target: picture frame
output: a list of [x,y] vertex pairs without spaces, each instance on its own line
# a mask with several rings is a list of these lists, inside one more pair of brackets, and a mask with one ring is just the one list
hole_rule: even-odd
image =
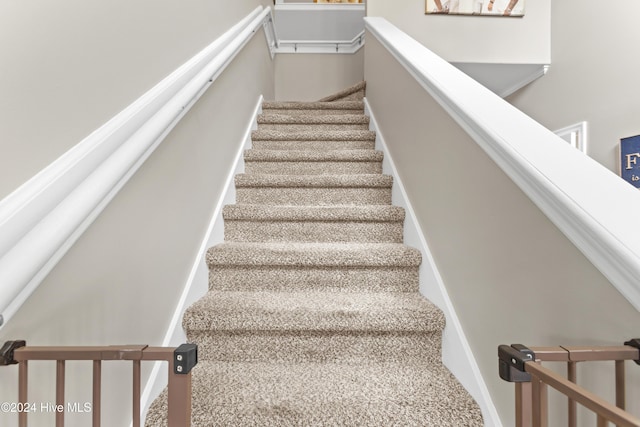
[[425,14],[452,15],[498,16],[507,17],[520,17],[524,16],[524,10],[525,0],[425,0]]
[[640,135],[633,136],[620,139],[619,150],[619,169],[621,178],[622,178],[630,184],[637,188],[640,188]]

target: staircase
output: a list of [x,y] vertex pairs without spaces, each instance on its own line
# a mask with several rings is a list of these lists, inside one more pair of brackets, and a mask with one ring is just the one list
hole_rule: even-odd
[[[200,426],[482,426],[482,418],[477,405],[441,362],[441,335],[445,322],[442,312],[418,293],[419,251],[403,245],[404,210],[390,205],[392,178],[382,174],[382,153],[374,150],[375,133],[368,130],[368,119],[363,113],[364,83],[317,102],[264,102],[250,150],[245,152],[245,173],[236,176],[237,204],[224,207],[225,242],[208,250],[207,261],[210,271],[209,292],[186,311],[183,323],[189,341],[199,344],[199,363],[193,371],[193,426]],[[146,420],[146,426],[166,426],[166,392],[153,403]]]

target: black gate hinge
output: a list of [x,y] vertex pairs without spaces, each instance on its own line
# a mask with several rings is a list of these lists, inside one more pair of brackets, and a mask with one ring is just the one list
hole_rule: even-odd
[[196,365],[198,361],[198,357],[197,352],[198,348],[196,344],[181,344],[174,352],[174,373],[187,375],[191,370]]
[[639,365],[640,365],[640,338],[634,338],[636,339],[632,339],[624,343],[624,345],[630,346],[639,349],[639,358],[635,360],[635,363]]
[[499,374],[502,379],[509,382],[531,382],[531,375],[525,371],[525,366],[526,362],[535,361],[535,353],[522,344],[512,344],[511,346],[505,345],[500,345],[498,348],[499,366]]
[[7,341],[0,349],[0,366],[5,366],[19,363],[14,359],[14,351],[19,348],[26,346],[26,341],[22,340],[17,340],[15,341]]

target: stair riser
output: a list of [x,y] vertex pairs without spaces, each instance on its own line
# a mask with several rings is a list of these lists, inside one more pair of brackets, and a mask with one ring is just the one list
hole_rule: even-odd
[[375,148],[375,141],[372,140],[368,141],[279,141],[255,140],[251,142],[254,149],[279,150],[311,150],[315,151],[326,150],[350,150],[361,149],[370,150]]
[[439,363],[441,355],[441,332],[406,334],[377,334],[355,333],[351,335],[313,332],[298,332],[285,334],[271,333],[232,333],[201,331],[187,331],[188,342],[197,342],[199,359],[204,360],[228,362],[244,362],[319,363],[327,362],[334,363],[359,363],[400,362],[408,360],[420,363]]
[[285,175],[309,175],[332,174],[369,174],[382,173],[382,161],[364,162],[306,162],[302,161],[298,162],[287,162],[245,161],[245,173]]
[[390,243],[403,243],[403,222],[397,222],[310,221],[260,221],[232,220],[226,219],[224,223],[225,229],[225,240],[241,242],[367,242]]
[[258,130],[275,130],[288,132],[311,131],[322,131],[333,130],[337,131],[360,130],[369,130],[369,124],[282,124],[262,123],[258,125]]
[[278,266],[260,266],[258,267],[209,265],[209,289],[221,291],[301,291],[360,292],[364,291],[377,292],[417,292],[419,287],[418,267],[364,267],[356,268],[324,267],[302,268]]
[[296,187],[242,187],[236,189],[236,197],[237,203],[268,205],[308,205],[312,206],[329,205],[391,205],[391,188],[318,188]]
[[260,129],[251,132],[251,137],[252,141],[262,140],[281,141],[371,141],[375,141],[377,135],[373,131],[361,129],[351,130],[329,130],[325,129],[321,130],[311,130],[307,129],[298,131],[291,131]]
[[262,111],[263,114],[275,114],[298,115],[314,115],[318,116],[323,115],[360,115],[365,113],[363,109],[295,109],[281,109],[263,108]]

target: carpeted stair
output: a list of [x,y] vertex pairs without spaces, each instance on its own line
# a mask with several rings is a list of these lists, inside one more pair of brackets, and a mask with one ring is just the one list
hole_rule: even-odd
[[[210,271],[209,292],[187,310],[182,321],[189,341],[199,344],[199,363],[193,371],[193,426],[482,426],[482,418],[478,406],[441,362],[441,339],[445,321],[441,311],[418,293],[420,252],[403,244],[404,210],[390,205],[392,178],[382,174],[382,153],[374,151],[375,133],[368,131],[369,120],[363,113],[364,82],[318,102],[264,102],[252,140],[252,149],[245,151],[245,173],[236,176],[237,204],[224,207],[225,242],[208,250],[206,261]],[[166,426],[166,390],[153,404],[147,416],[146,426]]]

